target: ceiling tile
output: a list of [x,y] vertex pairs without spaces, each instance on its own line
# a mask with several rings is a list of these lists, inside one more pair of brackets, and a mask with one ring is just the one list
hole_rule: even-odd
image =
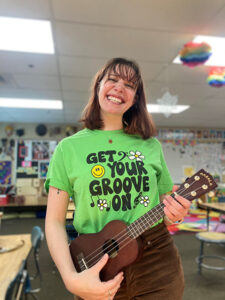
[[153,32],[145,30],[139,30],[123,28],[110,27],[104,27],[92,25],[64,23],[56,22],[56,44],[60,55],[74,55],[92,57],[114,57],[127,57],[152,62],[166,62],[174,58],[177,52],[182,45],[192,39],[194,35],[186,34],[187,35],[182,34],[163,32],[159,33],[155,31]]
[[33,75],[27,75],[17,74],[15,75],[14,76],[15,80],[18,86],[18,87],[22,88],[37,89],[42,89],[59,90],[60,88],[59,78],[56,76],[47,76],[41,75],[43,76]]
[[0,68],[1,72],[7,72],[7,73],[11,72],[15,74],[16,73],[42,74],[52,75],[56,75],[58,74],[57,67],[56,58],[54,55],[22,53],[16,52],[0,51]]
[[43,0],[34,1],[20,0],[1,0],[0,3],[0,11],[2,16],[15,17],[21,18],[38,19],[50,19],[51,15],[49,1]]
[[214,0],[212,6],[212,0],[200,0],[196,1],[192,0],[187,0],[183,1],[177,0],[140,0],[116,0],[112,1],[96,0],[63,0],[52,0],[55,19],[74,22],[104,25],[118,26],[134,28],[141,28],[152,29],[181,32],[195,32],[201,30],[208,22],[208,20],[215,16],[219,10],[224,6],[224,0]]

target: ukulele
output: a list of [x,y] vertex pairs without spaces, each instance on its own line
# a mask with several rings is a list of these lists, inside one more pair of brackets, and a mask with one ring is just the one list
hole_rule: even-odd
[[[122,269],[131,264],[139,257],[139,243],[137,238],[144,232],[147,230],[164,216],[164,204],[160,203],[128,226],[123,221],[117,220],[110,221],[99,233],[80,235],[70,243],[70,253],[77,272],[81,272],[93,266],[102,258],[105,253],[108,253],[109,257],[108,261],[100,273],[100,279],[103,281],[108,281],[118,274]],[[177,191],[170,195],[174,198],[176,194],[177,194],[191,201],[196,198],[216,188],[217,185],[211,175],[202,169],[186,180],[180,186]]]

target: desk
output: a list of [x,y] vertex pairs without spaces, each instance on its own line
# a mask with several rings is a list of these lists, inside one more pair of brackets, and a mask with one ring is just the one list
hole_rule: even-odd
[[15,250],[10,252],[0,253],[0,300],[4,300],[7,289],[10,283],[14,278],[18,272],[20,268],[22,261],[26,259],[32,247],[31,240],[31,234],[22,234],[18,235],[0,235],[0,246],[5,247],[9,246],[10,247],[13,243],[18,242],[18,245],[22,239],[24,241],[24,245],[21,247]]
[[0,207],[4,212],[11,211],[20,211],[25,212],[23,211],[38,210],[46,210],[47,202],[47,197],[43,196],[42,197],[34,196],[24,196],[24,202],[14,202],[6,204],[1,204]]
[[217,202],[219,203],[198,203],[198,205],[199,207],[207,210],[207,231],[209,228],[209,213],[211,210],[216,212],[225,213],[225,203],[221,203]]

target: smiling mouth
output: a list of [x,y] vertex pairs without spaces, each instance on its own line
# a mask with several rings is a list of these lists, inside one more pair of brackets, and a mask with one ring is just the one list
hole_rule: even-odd
[[107,99],[112,102],[118,104],[120,104],[124,102],[120,99],[116,97],[112,96],[107,96]]

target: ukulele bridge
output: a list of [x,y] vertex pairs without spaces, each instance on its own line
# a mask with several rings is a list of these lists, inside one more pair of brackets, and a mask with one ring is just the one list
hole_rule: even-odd
[[81,253],[77,255],[77,261],[79,265],[81,271],[85,271],[83,270],[88,269],[88,267],[84,257],[83,253]]

